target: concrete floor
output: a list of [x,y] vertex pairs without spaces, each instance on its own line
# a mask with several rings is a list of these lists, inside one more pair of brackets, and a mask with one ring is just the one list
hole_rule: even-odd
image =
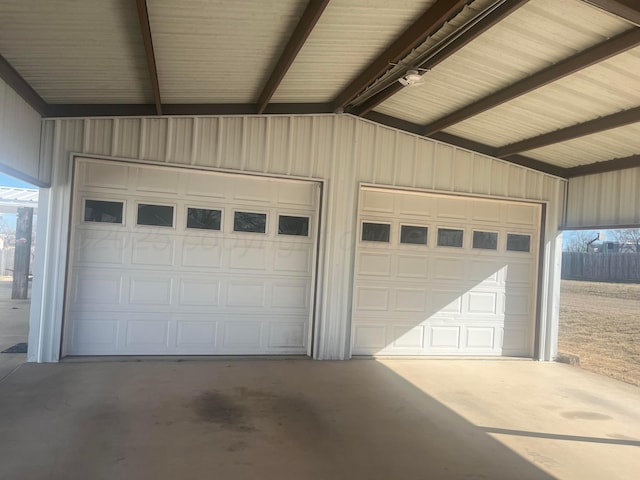
[[[4,280],[0,282],[0,352],[18,343],[27,342],[29,316],[30,300],[11,300],[11,296],[12,282]],[[26,354],[0,354],[0,379],[7,375],[21,364],[26,361]]]
[[0,383],[0,478],[41,479],[348,479],[640,479],[640,389],[563,364],[511,360],[413,360],[409,359],[355,360],[348,362],[317,362],[305,359],[196,359],[185,361],[159,359],[139,361],[71,361],[58,364],[24,364]]

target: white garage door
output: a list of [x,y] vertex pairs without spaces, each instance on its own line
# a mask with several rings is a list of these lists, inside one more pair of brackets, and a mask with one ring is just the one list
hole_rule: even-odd
[[359,207],[359,237],[357,247],[352,323],[352,350],[353,354],[412,355],[491,355],[532,356],[537,282],[537,265],[541,205],[455,196],[361,188]]
[[78,158],[75,171],[70,258],[70,274],[68,278],[64,343],[67,355],[168,354],[306,354],[310,334],[320,187],[317,183]]

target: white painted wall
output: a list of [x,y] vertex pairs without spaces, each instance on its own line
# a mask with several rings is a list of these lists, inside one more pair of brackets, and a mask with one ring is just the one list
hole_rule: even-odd
[[573,178],[569,180],[567,192],[567,206],[565,226],[575,228],[610,227],[640,225],[640,167]]
[[40,115],[0,78],[0,170],[4,171],[23,180],[38,186],[46,186],[49,180],[48,173],[45,169],[41,170],[39,153],[41,121]]
[[318,286],[315,357],[321,359],[344,359],[349,357],[351,297],[355,244],[357,197],[360,183],[547,202],[543,255],[545,259],[542,290],[542,337],[539,351],[542,358],[551,360],[556,352],[561,243],[559,232],[565,188],[564,180],[347,115],[316,115],[312,116],[272,116],[48,119],[43,121],[41,159],[52,168],[52,187],[41,199],[41,208],[46,208],[48,223],[38,232],[42,275],[36,278],[33,295],[29,360],[43,362],[59,360],[71,190],[71,153],[165,164],[325,180]]

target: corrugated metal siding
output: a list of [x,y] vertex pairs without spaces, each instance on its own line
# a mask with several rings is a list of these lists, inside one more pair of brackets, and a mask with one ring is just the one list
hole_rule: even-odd
[[[54,202],[57,206],[51,219],[52,230],[64,232],[68,223],[69,167],[70,152],[116,156],[134,161],[139,159],[166,164],[221,168],[250,173],[267,173],[325,180],[323,229],[321,239],[320,282],[317,328],[318,358],[345,358],[349,351],[349,325],[358,185],[362,182],[380,185],[482,195],[501,196],[549,202],[546,230],[547,255],[554,257],[560,251],[555,241],[561,216],[565,181],[554,177],[346,115],[319,115],[315,116],[276,116],[44,120],[45,131],[54,133],[44,136],[43,159],[54,165]],[[552,287],[557,270],[551,265],[545,273]],[[56,343],[51,343],[50,359],[57,358]]]
[[34,89],[49,103],[146,103],[152,101],[149,79],[136,9],[135,2],[127,0],[106,1],[100,0],[67,1],[61,2],[30,0],[3,0],[0,18],[0,52]]
[[[598,64],[478,115],[445,130],[446,132],[493,146],[505,145],[564,127],[621,111],[640,104],[640,47]],[[604,160],[615,156],[605,154]],[[562,158],[557,155],[552,159]]]
[[578,138],[573,140],[530,151],[525,155],[544,161],[566,167],[570,167],[634,155],[638,154],[640,147],[640,123],[605,131],[600,133]]
[[567,204],[566,217],[564,223],[565,227],[582,227],[586,228],[595,227],[636,226],[640,225],[640,168],[637,168],[573,178],[569,180],[567,194]]
[[155,0],[148,3],[148,8],[162,98],[164,103],[254,103],[305,8],[306,2],[298,0],[254,0],[206,2],[195,0],[176,2],[169,0]]
[[23,179],[32,183],[42,186],[49,183],[49,178],[46,171],[40,171],[40,161],[39,154],[41,119],[40,115],[19,96],[16,92],[0,79],[0,163],[23,175]]
[[417,123],[427,123],[441,117],[512,83],[628,29],[629,24],[577,0],[532,0],[424,76],[425,86],[404,89],[376,108],[377,111]]
[[391,3],[387,0],[332,0],[329,4],[273,97],[272,102],[328,102],[405,30],[424,11],[433,4],[435,0],[395,0]]

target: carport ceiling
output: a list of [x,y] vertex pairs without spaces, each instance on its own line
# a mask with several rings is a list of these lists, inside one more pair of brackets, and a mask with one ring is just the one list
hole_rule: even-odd
[[[640,165],[640,2],[633,0],[97,0],[0,0],[0,76],[45,117],[77,116],[283,114],[345,112],[564,177],[615,170]],[[417,85],[405,86],[397,81],[415,69],[421,77]]]

